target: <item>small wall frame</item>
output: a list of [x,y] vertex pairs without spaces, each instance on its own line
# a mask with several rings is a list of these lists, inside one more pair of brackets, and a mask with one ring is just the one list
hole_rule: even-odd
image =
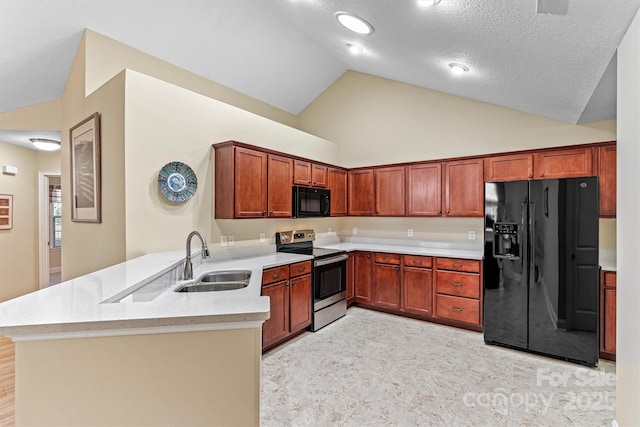
[[0,194],[0,230],[7,230],[13,228],[13,195]]

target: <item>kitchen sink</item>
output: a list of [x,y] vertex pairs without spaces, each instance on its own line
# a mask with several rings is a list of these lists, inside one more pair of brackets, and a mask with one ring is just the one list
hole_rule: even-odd
[[182,285],[176,288],[174,292],[200,292],[223,291],[242,289],[248,286],[251,275],[251,271],[247,270],[233,270],[231,271],[215,271],[206,273],[200,276],[195,282]]

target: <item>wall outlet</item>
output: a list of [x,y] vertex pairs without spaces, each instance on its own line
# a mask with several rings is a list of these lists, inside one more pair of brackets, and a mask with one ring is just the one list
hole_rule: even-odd
[[408,237],[413,237],[414,233],[414,230],[411,228],[409,228],[407,232]]
[[476,238],[476,232],[474,230],[470,230],[469,232],[468,230],[468,239],[471,240],[475,240]]
[[266,241],[266,234],[264,233],[260,233],[260,243],[265,243]]
[[332,232],[332,228],[330,227],[328,227],[328,233],[331,233]]
[[357,235],[358,234],[358,230],[357,227],[353,227],[352,229],[352,233],[353,235]]
[[220,238],[220,245],[223,246],[223,247],[228,245],[227,236],[221,235]]
[[234,237],[234,235],[228,235],[227,238],[228,244],[229,246],[233,246],[235,242]]

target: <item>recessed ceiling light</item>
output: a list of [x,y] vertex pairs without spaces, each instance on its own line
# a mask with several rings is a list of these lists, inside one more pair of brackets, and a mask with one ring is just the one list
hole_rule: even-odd
[[359,17],[349,13],[345,12],[337,12],[335,15],[339,23],[349,30],[361,35],[369,35],[373,33],[374,29],[371,24]]
[[440,3],[441,0],[417,0],[418,5],[423,7],[427,7],[435,5]]
[[469,71],[469,68],[463,64],[457,63],[450,63],[448,64],[450,68],[452,73],[457,75],[461,75]]
[[32,144],[37,148],[41,150],[48,151],[55,151],[60,149],[60,141],[44,138],[29,138]]

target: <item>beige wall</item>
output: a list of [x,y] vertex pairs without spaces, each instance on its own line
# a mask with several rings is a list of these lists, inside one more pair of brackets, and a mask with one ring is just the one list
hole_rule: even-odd
[[61,108],[60,99],[35,104],[27,107],[0,113],[0,129],[11,130],[60,130]]
[[349,70],[305,109],[299,116],[299,128],[340,144],[340,160],[343,166],[351,167],[463,156],[535,148],[616,140],[615,120],[581,125],[574,125],[489,104],[372,76]]
[[125,336],[115,337],[16,342],[16,365],[15,408],[17,425],[100,426],[179,426],[259,426],[260,388],[261,328],[236,330]]
[[86,94],[89,94],[126,68],[134,70],[221,101],[290,126],[297,126],[297,116],[257,100],[244,94],[185,70],[90,30],[85,30],[86,43],[88,47],[86,59],[87,72],[86,87]]
[[63,200],[70,200],[69,129],[95,112],[100,112],[101,140],[101,170],[102,220],[101,224],[72,222],[69,211],[63,215],[64,248],[62,252],[62,280],[66,280],[121,262],[125,260],[125,246],[124,199],[125,195],[124,118],[124,104],[125,72],[120,73],[86,98],[84,96],[85,62],[85,52],[86,42],[83,37],[61,98],[62,114],[62,139],[61,162],[62,194]]
[[[126,84],[126,173],[126,257],[130,258],[149,252],[183,248],[188,232],[199,229],[211,243],[219,242],[219,234],[233,234],[239,245],[259,239],[259,233],[264,232],[272,239],[276,229],[282,230],[301,226],[302,222],[291,220],[275,221],[269,220],[213,221],[213,168],[211,144],[233,139],[268,148],[331,163],[337,163],[337,145],[265,118],[157,79],[132,71],[127,71]],[[171,161],[180,161],[190,165],[198,179],[198,188],[194,198],[182,204],[168,202],[158,190],[157,177],[162,166]]]

